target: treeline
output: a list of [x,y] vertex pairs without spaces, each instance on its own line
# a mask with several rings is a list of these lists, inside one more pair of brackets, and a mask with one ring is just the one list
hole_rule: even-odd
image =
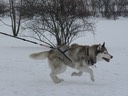
[[[9,17],[11,22],[10,26],[12,30],[12,34],[14,37],[18,37],[20,32],[24,33],[24,36],[33,38],[51,46],[55,45],[59,46],[72,44],[71,43],[72,41],[82,36],[87,32],[91,32],[94,33],[94,27],[95,29],[94,23],[95,25],[94,20],[90,20],[93,19],[88,17],[101,17],[111,19],[116,19],[120,16],[124,16],[124,17],[128,16],[128,0],[0,0],[0,16],[3,17]],[[0,19],[1,22],[5,23]],[[51,43],[51,38],[53,38],[52,41]]]
[[[57,10],[63,10],[65,11],[64,13],[61,14],[65,15],[66,12],[70,12],[70,14],[77,14],[81,17],[85,16],[103,17],[108,18],[112,18],[116,19],[119,16],[128,16],[128,0],[59,0],[60,2],[58,3],[60,6],[71,5],[70,2],[73,5],[65,8],[69,8],[68,9],[64,9],[62,8]],[[5,0],[7,1],[3,0],[3,1],[1,0],[0,3],[0,16],[8,16],[8,14],[10,10],[10,3],[12,2],[14,6],[15,10],[20,11],[22,18],[31,18],[36,15],[42,15],[45,10],[43,9],[46,9],[42,7],[46,7],[42,5],[47,2],[51,2],[53,0]],[[78,6],[79,4],[79,8],[74,7],[77,6]],[[64,4],[66,5],[61,5]],[[67,10],[71,10],[69,11]],[[66,3],[63,3],[64,2]]]

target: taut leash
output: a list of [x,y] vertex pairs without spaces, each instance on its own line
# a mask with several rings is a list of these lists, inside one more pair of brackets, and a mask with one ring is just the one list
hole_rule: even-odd
[[[73,61],[69,57],[67,57],[67,55],[65,54],[65,51],[64,52],[58,48],[49,44],[47,42],[42,42],[46,44],[41,44],[41,43],[38,43],[34,41],[28,40],[28,39],[20,38],[20,37],[12,36],[13,35],[7,34],[7,33],[0,32],[0,34],[5,35],[13,38],[19,39],[19,40],[26,41],[26,42],[32,43],[40,46],[46,47],[51,49],[56,49],[63,54],[67,59],[70,60],[71,62]],[[46,45],[47,44],[47,45]]]

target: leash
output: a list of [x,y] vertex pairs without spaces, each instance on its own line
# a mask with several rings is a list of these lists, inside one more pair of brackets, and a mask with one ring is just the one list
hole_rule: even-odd
[[[71,63],[73,61],[65,54],[65,50],[64,52],[58,48],[53,45],[55,44],[50,45],[50,44],[46,42],[44,42],[42,43],[46,43],[44,44],[38,43],[37,42],[26,39],[18,37],[16,37],[6,33],[0,32],[0,34],[14,38],[24,41],[35,44],[41,46],[46,47],[52,49],[56,49],[60,52],[69,60],[70,60]],[[48,45],[44,45],[46,44],[47,44]]]
[[[8,36],[14,38],[24,41],[35,44],[41,46],[42,46],[49,48],[53,48],[48,46],[48,45],[38,43],[30,40],[18,37],[16,37],[6,33],[0,32],[0,34]],[[45,41],[45,43],[46,43],[46,42]],[[48,43],[47,42],[47,44],[48,44]]]

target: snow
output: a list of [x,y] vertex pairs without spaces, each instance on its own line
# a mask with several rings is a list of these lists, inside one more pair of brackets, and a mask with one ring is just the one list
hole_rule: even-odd
[[[128,31],[128,18],[121,18],[117,20],[115,20],[97,19],[95,36],[89,33],[84,37],[80,38],[73,42],[83,44],[88,44],[90,45],[96,43],[101,43],[106,42],[106,45],[110,54],[114,56],[114,58],[108,63],[104,61],[100,62],[97,63],[96,68],[93,68],[96,80],[95,83],[91,81],[88,74],[86,73],[82,75],[84,76],[78,77],[73,77],[72,78],[71,73],[76,70],[69,68],[67,69],[65,73],[64,73],[59,76],[65,80],[65,81],[59,84],[54,84],[50,78],[49,76],[50,70],[47,63],[47,60],[41,61],[36,61],[29,58],[29,54],[33,53],[34,52],[38,52],[43,50],[47,50],[48,49],[38,46],[22,41],[13,38],[0,35],[0,96],[128,96],[128,75],[127,77],[128,67],[127,61],[128,55],[128,37],[127,39],[128,34],[127,29]],[[0,31],[6,32],[10,32],[10,28],[7,27],[0,24]]]

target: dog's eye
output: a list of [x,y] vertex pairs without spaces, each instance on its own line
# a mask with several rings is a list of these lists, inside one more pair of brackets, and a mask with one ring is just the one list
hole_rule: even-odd
[[104,52],[104,54],[107,54],[107,52]]

